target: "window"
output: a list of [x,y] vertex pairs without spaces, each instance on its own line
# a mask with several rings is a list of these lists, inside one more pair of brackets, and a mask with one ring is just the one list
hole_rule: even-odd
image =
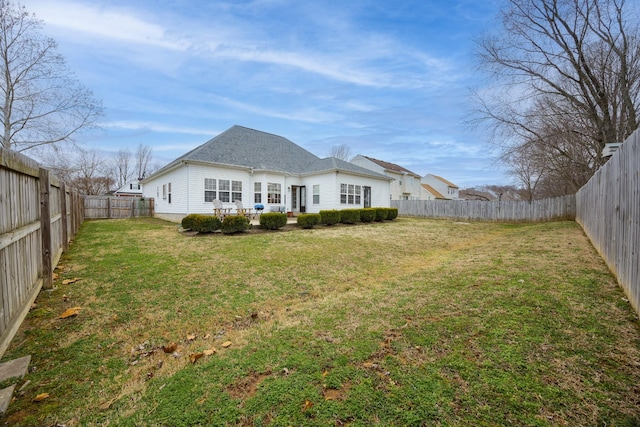
[[242,201],[242,182],[240,181],[232,181],[232,188],[231,201],[235,202],[236,201]]
[[280,204],[281,202],[281,184],[279,183],[268,183],[267,193],[267,203],[272,204]]
[[340,197],[340,203],[345,204],[361,204],[361,198],[362,190],[360,185],[348,184],[341,184]]
[[159,187],[158,185],[156,191],[157,195],[156,193],[156,198],[159,199],[160,197],[160,192]]
[[313,188],[313,204],[319,204],[320,202],[320,186],[318,185],[314,185]]
[[140,184],[136,184],[130,183],[130,189],[133,190],[139,190],[140,188]]
[[218,180],[219,200],[222,202],[230,202],[230,181],[228,180]]
[[204,180],[204,201],[207,202],[212,202],[217,198],[216,193],[216,179],[206,178]]
[[171,183],[168,183],[168,203],[171,204]]
[[167,198],[167,187],[165,183],[162,187],[162,196],[163,200],[166,200]]
[[261,183],[262,182],[255,182],[254,185],[254,203],[258,203],[258,204],[262,203]]

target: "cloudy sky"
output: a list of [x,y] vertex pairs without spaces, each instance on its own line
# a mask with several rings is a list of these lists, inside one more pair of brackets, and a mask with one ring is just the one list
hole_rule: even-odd
[[21,4],[45,23],[44,33],[58,41],[60,51],[81,82],[93,91],[105,108],[104,131],[82,141],[86,147],[111,152],[128,147],[133,153],[139,144],[151,146],[156,163],[165,164],[236,124],[286,137],[322,158],[328,156],[332,146],[347,144],[353,155],[360,154],[399,164],[420,175],[438,174],[462,187],[510,183],[510,179],[496,167],[482,131],[465,125],[469,112],[469,89],[480,85],[472,40],[496,24],[497,0],[302,0],[21,0]]

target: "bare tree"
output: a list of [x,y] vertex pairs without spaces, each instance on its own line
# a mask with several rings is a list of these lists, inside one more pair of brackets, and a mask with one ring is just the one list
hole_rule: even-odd
[[105,167],[106,163],[105,158],[101,156],[94,150],[88,151],[84,150],[80,150],[77,161],[74,179],[69,183],[71,187],[82,194],[91,195],[97,195],[104,194],[110,191],[114,183],[113,179],[109,177]]
[[22,151],[48,144],[71,140],[77,133],[94,125],[102,112],[100,103],[95,100],[92,93],[81,85],[67,68],[63,57],[56,51],[57,45],[54,40],[39,34],[43,23],[27,12],[25,8],[14,4],[7,0],[0,0],[0,106],[0,120],[2,124],[2,148]]
[[95,150],[84,150],[78,147],[68,148],[64,150],[50,150],[45,162],[43,163],[47,168],[51,169],[56,176],[68,184],[70,188],[82,194],[91,195],[98,195],[107,193],[112,189],[115,183],[111,173],[108,158],[100,154]]
[[112,160],[113,168],[113,173],[114,179],[118,188],[123,186],[133,178],[134,171],[132,169],[131,160],[132,156],[130,151],[126,149],[121,149],[116,154]]
[[332,147],[329,154],[329,157],[334,157],[345,161],[349,161],[352,157],[351,148],[346,144],[340,144],[342,145],[334,146]]
[[638,127],[640,104],[640,40],[638,17],[624,0],[506,0],[507,7],[502,11],[502,30],[499,34],[485,37],[479,41],[479,51],[482,64],[497,85],[477,96],[479,117],[494,129],[494,139],[503,149],[503,160],[513,167],[517,176],[533,165],[537,168],[536,181],[557,192],[574,191],[581,187],[606,160],[601,155],[605,143],[622,141]]
[[141,180],[145,178],[150,171],[149,168],[152,155],[152,151],[151,147],[141,144],[137,147],[136,158],[136,166],[137,178]]

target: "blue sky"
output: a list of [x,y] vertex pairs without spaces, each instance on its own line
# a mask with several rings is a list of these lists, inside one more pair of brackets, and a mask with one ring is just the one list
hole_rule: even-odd
[[510,183],[510,179],[496,167],[482,131],[464,125],[469,113],[469,89],[480,83],[472,40],[496,24],[497,3],[493,0],[345,0],[255,0],[251,1],[159,0],[22,0],[23,5],[45,23],[44,33],[55,38],[72,71],[102,101],[105,111],[103,131],[81,141],[85,147],[111,152],[144,144],[152,147],[154,160],[163,165],[236,124],[281,135],[321,157],[327,157],[332,146],[348,144],[353,155],[360,154],[399,164],[420,175],[430,173],[442,176],[462,187]]

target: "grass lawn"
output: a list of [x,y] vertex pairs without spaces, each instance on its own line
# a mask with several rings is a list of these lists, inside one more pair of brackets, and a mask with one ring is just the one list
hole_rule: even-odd
[[[32,372],[16,383],[20,390],[1,423],[23,426],[210,426],[257,426],[588,425],[640,425],[640,329],[636,314],[581,230],[574,222],[511,225],[398,218],[391,222],[236,235],[189,235],[177,232],[177,225],[153,219],[87,221],[57,271],[56,290],[42,292],[3,359],[32,355]],[[78,315],[60,320],[63,311],[80,306]]]

